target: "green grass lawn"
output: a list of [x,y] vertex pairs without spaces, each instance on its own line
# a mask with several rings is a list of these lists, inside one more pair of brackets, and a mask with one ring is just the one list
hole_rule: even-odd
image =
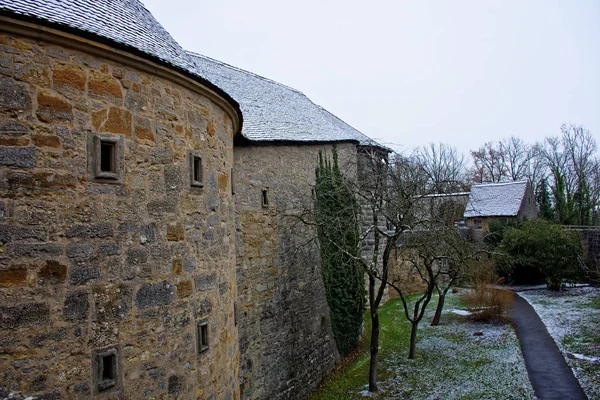
[[[533,391],[528,379],[518,341],[510,324],[504,323],[477,323],[448,311],[461,306],[457,295],[449,295],[440,326],[434,327],[430,325],[437,298],[432,299],[428,312],[419,326],[416,359],[407,360],[410,330],[410,325],[405,318],[401,303],[398,299],[390,301],[380,308],[381,329],[378,374],[381,392],[379,398],[442,399],[529,399],[533,398]],[[368,382],[368,369],[369,363],[368,340],[366,336],[364,346],[355,359],[326,379],[318,390],[311,396],[310,400],[361,399]],[[365,313],[366,322],[365,333],[370,333],[369,316]],[[475,331],[482,331],[484,336],[472,336]]]

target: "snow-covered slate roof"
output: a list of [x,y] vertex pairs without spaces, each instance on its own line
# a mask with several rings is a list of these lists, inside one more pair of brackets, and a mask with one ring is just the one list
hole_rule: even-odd
[[196,62],[196,69],[197,73],[207,78],[229,93],[240,105],[244,116],[243,136],[249,140],[265,142],[273,141],[318,142],[355,141],[362,145],[385,148],[313,102],[305,95],[299,91],[274,81],[201,55],[189,52]]
[[527,181],[519,181],[503,183],[472,185],[464,216],[465,218],[476,217],[505,216],[515,216],[517,215],[526,191]]
[[190,56],[183,49],[159,23],[140,1],[136,0],[0,0],[0,14],[32,20],[43,25],[49,25],[60,30],[75,30],[81,33],[90,34],[97,38],[119,45],[130,51],[167,65],[194,77],[223,96],[237,108],[237,104],[225,93],[202,75],[198,75]]

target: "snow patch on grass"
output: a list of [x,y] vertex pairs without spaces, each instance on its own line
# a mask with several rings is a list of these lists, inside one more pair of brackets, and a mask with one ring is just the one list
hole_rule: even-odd
[[447,311],[458,315],[464,316],[467,316],[472,314],[471,312],[467,310],[457,309],[452,309]]
[[[389,378],[380,382],[382,398],[389,399],[535,399],[534,393],[529,380],[517,337],[511,325],[505,322],[495,322],[489,323],[472,321],[465,316],[464,310],[449,307],[459,305],[457,297],[447,299],[449,309],[444,312],[441,326],[428,326],[434,312],[429,312],[422,322],[419,328],[416,359],[410,360],[406,358],[407,354],[397,354],[381,362],[380,366],[386,369]],[[461,310],[461,316],[455,312]],[[482,332],[480,336],[473,333]]]

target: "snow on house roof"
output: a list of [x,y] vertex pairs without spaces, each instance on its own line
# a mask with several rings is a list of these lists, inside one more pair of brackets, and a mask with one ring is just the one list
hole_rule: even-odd
[[277,82],[196,53],[188,52],[195,60],[197,73],[206,77],[225,90],[240,104],[244,117],[243,136],[251,141],[270,142],[278,141],[307,142],[322,142],[355,141],[362,145],[385,148],[379,144],[313,102],[301,92]]
[[32,21],[44,25],[48,25],[59,30],[74,31],[85,36],[91,36],[95,39],[106,42],[167,66],[189,75],[217,92],[224,97],[237,109],[237,105],[228,95],[202,75],[198,75],[191,58],[144,6],[139,0],[0,0],[0,14]]
[[464,218],[477,217],[504,216],[517,216],[527,187],[527,180],[512,182],[488,184],[472,185],[469,198],[464,214]]

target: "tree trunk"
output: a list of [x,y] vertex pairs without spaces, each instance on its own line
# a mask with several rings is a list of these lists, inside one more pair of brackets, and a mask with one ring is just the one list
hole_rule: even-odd
[[439,297],[435,314],[431,324],[432,326],[436,326],[440,324],[439,323],[443,309],[445,300],[445,294],[440,294]]
[[418,322],[413,322],[411,328],[410,345],[408,358],[410,359],[414,359],[415,355],[416,342],[417,336]]
[[371,331],[370,354],[369,381],[369,392],[373,393],[378,392],[377,381],[377,362],[379,335],[379,331],[380,329],[378,313],[374,314],[376,315],[371,315],[372,327]]

